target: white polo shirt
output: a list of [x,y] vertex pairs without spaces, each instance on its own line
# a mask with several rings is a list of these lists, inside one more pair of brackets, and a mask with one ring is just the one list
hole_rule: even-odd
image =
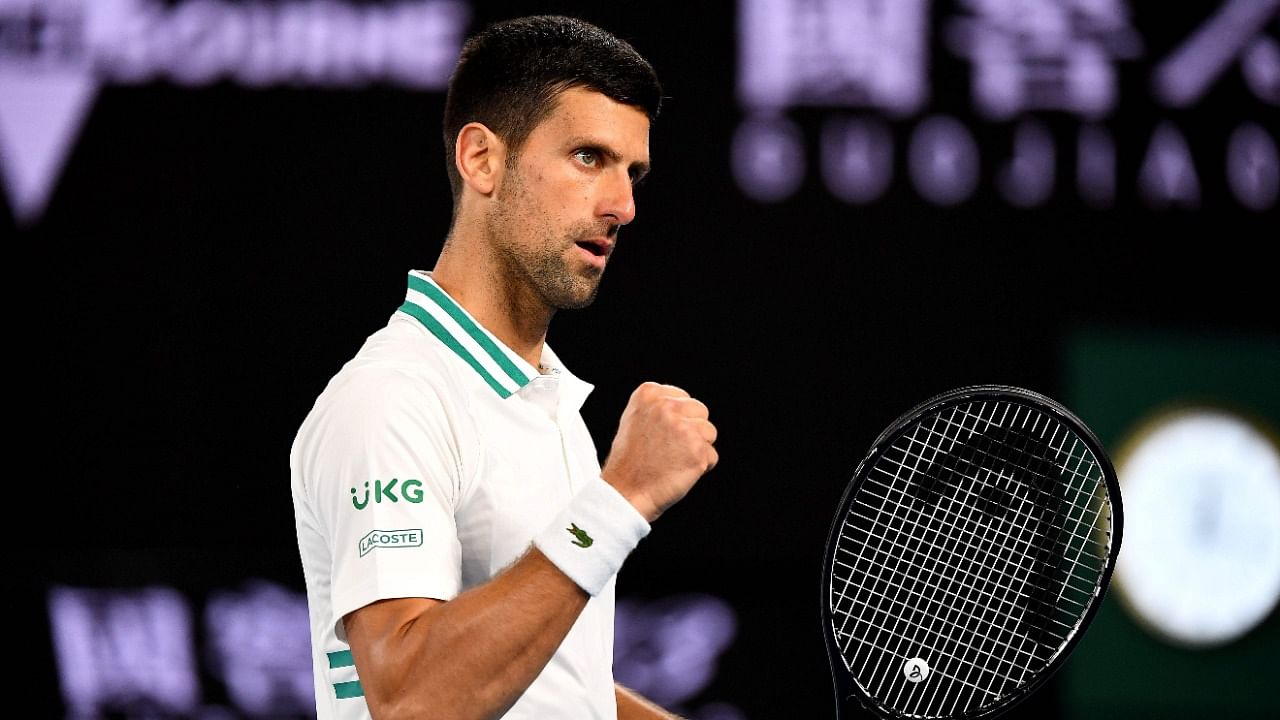
[[[331,380],[298,431],[290,456],[292,496],[309,606],[318,720],[351,720],[370,717],[341,621],[346,614],[383,598],[419,597],[447,600],[489,579],[517,559],[586,482],[601,482],[596,448],[578,411],[593,387],[570,373],[545,343],[539,372],[476,322],[424,272],[411,271],[406,301]],[[614,580],[591,600],[542,673],[504,717],[513,720],[560,718],[616,719],[612,666]]]

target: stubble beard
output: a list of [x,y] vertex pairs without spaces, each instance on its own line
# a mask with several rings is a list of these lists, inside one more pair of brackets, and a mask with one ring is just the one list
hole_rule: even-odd
[[[565,254],[573,250],[577,241],[599,234],[590,222],[574,223],[562,237],[556,237],[549,221],[535,206],[518,172],[508,171],[508,181],[501,190],[503,200],[487,218],[486,229],[500,265],[501,280],[521,284],[540,299],[545,306],[553,310],[585,308],[593,304],[604,271],[585,264],[582,270],[574,270]],[[516,238],[531,225],[538,228],[538,235],[533,243],[521,244]]]

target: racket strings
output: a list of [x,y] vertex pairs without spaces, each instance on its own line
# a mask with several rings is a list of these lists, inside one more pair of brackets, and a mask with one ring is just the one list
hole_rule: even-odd
[[[867,516],[866,511],[874,512],[878,509],[861,498],[855,498],[854,505],[862,507],[851,507],[851,514],[880,526],[877,530],[882,531],[891,529],[885,520],[880,520]],[[938,521],[950,533],[968,537],[963,539],[971,542],[977,539],[972,528],[958,525],[942,517]],[[1060,553],[1066,550],[1066,545],[1070,541],[1063,537],[1059,536],[1046,539],[1052,544],[1047,550]],[[922,514],[919,508],[907,506],[899,509],[901,513],[906,511],[909,520],[919,521],[920,517],[909,517],[913,513]],[[1092,577],[1082,577],[1074,574],[1072,578],[1091,588],[1093,581]],[[884,483],[877,483],[882,489],[891,492],[895,489]],[[1002,540],[1013,541],[1013,537],[1007,533],[997,533],[1003,535]],[[930,539],[926,535],[924,542],[929,545]],[[894,515],[884,515],[885,518],[894,519]],[[1101,562],[1102,558],[1088,554]],[[1078,539],[1087,539],[1077,533]],[[1036,589],[1048,589],[1038,585]],[[877,469],[883,471],[883,467]]]
[[[1049,630],[1046,623],[1037,621],[1050,615],[1051,592],[1044,581],[1056,576],[1055,559],[1067,550],[1067,542],[1054,530],[1064,530],[1063,501],[1052,490],[1061,486],[1062,479],[1048,455],[1049,447],[1046,441],[1020,428],[992,426],[985,432],[971,434],[961,452],[944,456],[939,465],[942,471],[925,476],[940,479],[950,487],[961,488],[969,476],[981,478],[975,502],[979,512],[994,516],[1006,510],[1013,510],[1016,495],[1021,491],[1026,495],[1020,499],[1032,510],[1026,515],[1027,521],[1020,529],[1013,550],[1031,558],[1031,569],[1018,596],[1026,598],[1027,606],[1022,618],[1035,631],[1031,638],[1036,644],[1043,645]],[[1019,468],[1022,483],[1006,472],[1008,468]],[[1019,548],[1017,542],[1025,542],[1025,547]],[[920,486],[925,483],[916,483],[908,487]]]
[[[932,550],[941,550],[926,537],[929,552],[924,557],[937,560],[935,567],[942,569],[951,568],[972,573],[973,564],[979,566],[998,567],[991,557],[982,555],[981,550],[990,547],[989,538],[983,538],[980,544],[961,547],[962,555],[947,555],[940,553],[933,558]],[[948,577],[944,574],[940,577],[923,577],[926,584],[937,586],[941,583],[944,591],[954,582],[962,580],[975,587],[978,592],[991,596],[1004,594],[1008,585],[1003,583],[988,584],[991,579],[975,576],[955,578]],[[977,604],[966,600],[949,608],[953,611],[948,615],[941,614],[943,606],[925,615],[933,618],[932,628],[936,628],[938,619],[950,620],[954,623],[962,620],[964,628],[971,627],[979,610]],[[986,655],[989,664],[992,654],[997,648],[979,646],[972,649],[980,655]],[[915,635],[919,636],[921,624],[908,619],[908,625],[915,625]],[[938,648],[944,656],[956,659],[954,655],[948,652],[944,643],[942,648]],[[902,545],[902,538],[890,536],[892,544]],[[898,635],[898,645],[903,640],[915,640]],[[992,678],[978,678],[983,682],[992,683]],[[882,674],[881,680],[891,676]],[[997,673],[1005,668],[995,668]],[[947,639],[950,635],[944,635],[943,640]],[[876,692],[882,691],[878,686]]]
[[[882,565],[893,559],[883,551],[868,547],[865,543],[859,543],[859,550],[869,551],[860,557],[854,549],[841,547],[837,550],[838,556],[836,561],[841,568],[852,572],[841,575],[841,581],[862,575],[868,575],[877,565],[871,564],[857,567],[850,565],[848,555],[865,563],[873,563],[877,561]],[[1004,597],[985,588],[974,587],[974,593],[979,601],[987,601],[993,604],[1015,606],[1010,598]],[[935,585],[932,589],[947,597],[945,602],[954,603],[964,602],[972,598],[944,585]],[[904,588],[904,593],[909,596],[908,600],[896,601],[906,607],[912,598],[919,600],[932,597],[913,588]],[[903,563],[908,571],[928,572],[928,568],[924,567],[914,556]],[[992,574],[1001,584],[1015,579],[997,568]],[[1061,626],[1063,635],[1070,631],[1072,625],[1055,618],[1049,620]],[[838,603],[852,604],[856,596],[840,597]],[[890,529],[886,528],[878,532],[886,532]],[[888,582],[882,576],[880,582]],[[874,593],[874,587],[866,591]],[[1074,600],[1067,600],[1074,604],[1079,604]]]
[[[938,524],[945,527],[953,533],[963,536],[967,535],[969,540],[976,540],[977,536],[972,527],[959,526],[945,518],[938,520]],[[852,508],[850,512],[879,525],[885,529],[889,529],[888,521],[871,519],[861,513],[858,508]],[[1094,579],[1090,576],[1083,576],[1071,571],[1072,579],[1087,584],[1091,587]],[[876,508],[861,500],[855,500],[855,504],[859,505],[874,512]],[[1011,541],[1013,537],[1005,533],[998,532],[999,539],[1006,541]],[[1104,559],[1086,551],[1081,552],[1100,563]],[[1055,543],[1058,548],[1065,548],[1067,543],[1064,538]],[[902,511],[908,513],[916,512],[913,508],[906,508]],[[1080,540],[1088,540],[1088,538],[1076,537]],[[888,517],[893,520],[893,515]],[[889,491],[893,490],[885,486]]]
[[[884,625],[893,617],[892,624],[887,625],[888,632],[898,643],[923,641],[933,646],[943,655],[960,662],[967,661],[954,654],[960,646],[955,640],[971,634],[976,623],[982,622],[985,608],[1014,608],[1015,599],[1011,596],[1008,569],[1001,569],[988,552],[984,555],[979,547],[972,546],[950,555],[918,553],[903,564],[920,567],[922,556],[926,561],[934,560],[932,572],[906,582],[891,597],[888,590],[896,578],[882,575],[869,591],[891,601],[887,607],[882,601],[879,610],[885,614],[883,618],[870,618],[873,623],[878,619]],[[1013,673],[1036,659],[1035,648],[1022,643],[1015,644],[1013,639],[992,635],[987,644],[975,646],[971,651],[984,661],[982,669],[995,677],[980,679],[988,684]],[[976,576],[974,569],[985,564],[998,570]],[[940,570],[949,565],[959,570],[956,577],[949,577]],[[927,611],[911,616],[915,605],[932,605]],[[919,618],[930,618],[926,624]],[[937,598],[939,592],[946,597]]]
[[[986,486],[980,487],[979,497],[969,499],[978,504],[978,507],[989,512],[993,511],[993,501],[992,492],[1001,490],[999,485],[987,482]],[[978,653],[979,657],[985,653],[988,655],[999,650],[996,644],[1001,642],[1001,638],[997,635],[993,635],[975,648],[974,652]],[[1001,440],[1015,450],[1024,451],[1028,450],[1027,446],[1028,438],[1023,437],[1017,438],[1011,438],[1007,437]],[[1030,529],[1034,533],[1039,532],[1035,522],[1036,518],[1031,518],[1034,520],[1019,526],[1020,529]],[[1036,555],[1043,555],[1044,547],[1042,542],[1038,552],[1031,550],[1029,542],[1026,548],[1016,548],[1016,550],[1024,551]],[[1038,593],[1035,588],[1040,586],[1032,583],[1033,587],[1029,587],[1029,593],[1022,593],[1033,597],[1044,593]],[[986,448],[980,442],[976,449],[981,452],[992,447],[990,443],[986,443]],[[969,457],[965,457],[964,454],[960,454],[961,459],[973,461],[972,452],[970,452]],[[1034,487],[1034,478],[1032,478],[1033,482],[1028,483],[1030,487]],[[1039,524],[1043,525],[1043,516],[1041,516]],[[961,468],[961,474],[966,474],[965,469]],[[1028,579],[1033,578],[1028,572]],[[1045,475],[1041,470],[1041,478]],[[979,585],[979,589],[983,589],[982,585]],[[995,505],[1001,505],[1001,503],[995,503]],[[1003,458],[1007,461],[1007,456]],[[968,449],[972,451],[973,447]],[[996,607],[1002,607],[1000,604]]]
[[[846,665],[863,688],[897,712],[923,716],[969,712],[997,700],[1048,664],[1077,627],[1096,591],[1106,552],[1097,538],[1110,521],[1104,483],[1092,454],[1073,432],[1050,417],[1012,402],[963,406],[927,417],[898,436],[853,495],[837,544],[831,584],[832,620]],[[903,664],[915,657],[926,661],[933,680],[911,683]]]
[[[1071,477],[1061,479],[1066,483],[1057,487],[1058,492],[1067,491],[1056,497],[1047,493],[1040,498],[1054,497],[1054,502],[1064,501],[1081,514],[1077,517],[1068,517],[1068,526],[1059,524],[1055,528],[1088,543],[1094,540],[1091,530],[1098,522],[1098,513],[1104,508],[1098,501],[1100,492],[1104,497],[1106,489],[1100,469],[1079,439],[1072,436],[1075,442],[1068,456],[1057,462],[1056,466],[1065,469]],[[1033,479],[1044,480],[1047,476],[1028,465],[1021,464],[1014,458],[987,452],[975,457],[967,458],[969,472],[960,473],[965,476],[982,471],[986,466],[999,465],[1013,471],[1027,472]],[[1028,456],[1030,460],[1049,466],[1055,465],[1055,460],[1044,455]],[[932,433],[932,440],[940,443],[954,439],[945,433]],[[961,431],[964,426],[948,421],[948,431]],[[1078,467],[1086,461],[1091,472],[1082,473]],[[892,481],[898,481],[900,473],[886,473]],[[907,450],[906,454],[919,457],[924,453]],[[1044,491],[1043,485],[1029,483],[1028,486]],[[1106,559],[1094,553],[1093,558],[1100,562]],[[922,448],[936,450],[927,444],[923,444]],[[1092,517],[1084,518],[1087,512],[1093,512]],[[898,463],[898,468],[905,468],[905,463]],[[1068,435],[1064,433],[1060,436],[1065,439]]]
[[[957,582],[965,582],[980,594],[996,598],[988,607],[1001,607],[1011,602],[1008,596],[1009,583],[1001,582],[998,574],[1009,574],[1008,566],[1002,568],[997,558],[983,555],[979,550],[989,548],[988,538],[984,538],[981,546],[961,547],[962,555],[948,557],[942,554],[937,557],[941,568],[952,567],[957,570],[956,577],[926,578],[932,584],[948,591]],[[1014,668],[1012,662],[1008,668],[991,661],[1001,650],[1012,647],[1012,639],[992,635],[987,642],[967,649],[984,661],[984,668],[1000,677]],[[970,628],[982,611],[980,607],[981,598],[970,598],[954,606],[949,613],[943,613],[944,607],[925,614],[933,617],[932,627],[937,627],[937,620],[963,621],[965,628]],[[944,637],[940,650],[950,659],[957,659],[955,653],[960,651],[961,646],[954,642],[949,645]],[[985,566],[999,570],[1004,573],[985,573],[986,577],[974,574],[974,567]],[[994,678],[981,677],[973,678],[972,672],[959,680],[963,683],[971,679],[988,684],[995,682]],[[917,629],[909,640],[918,640],[921,632]],[[1020,646],[1013,649],[1020,652],[1025,651],[1025,647]],[[931,644],[938,645],[938,639],[934,638]],[[1013,528],[1003,528],[1009,534]],[[981,506],[981,500],[976,500],[977,505]],[[888,676],[882,675],[882,682]],[[942,667],[938,672],[946,672]]]

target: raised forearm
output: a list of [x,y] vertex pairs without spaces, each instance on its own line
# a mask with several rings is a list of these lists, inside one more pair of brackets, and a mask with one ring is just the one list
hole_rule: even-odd
[[[366,697],[374,718],[497,718],[508,710],[544,668],[584,608],[589,596],[534,548],[490,581],[464,592],[449,602],[432,604],[417,617],[398,618],[395,631],[374,633],[380,639],[370,646],[370,657],[364,659],[353,641],[356,662],[366,683]],[[366,665],[373,670],[371,676],[364,671]]]
[[617,701],[617,714],[618,720],[682,720],[677,716],[670,713],[631,690],[620,685],[615,685],[615,694]]

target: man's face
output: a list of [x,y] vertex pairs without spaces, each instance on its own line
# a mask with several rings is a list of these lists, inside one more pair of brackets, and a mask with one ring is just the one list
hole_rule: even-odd
[[530,133],[513,164],[509,162],[486,219],[487,230],[508,278],[527,285],[551,309],[583,308],[592,302],[620,228],[635,218],[633,184],[648,170],[648,118],[642,111],[581,87],[563,91],[553,112]]

